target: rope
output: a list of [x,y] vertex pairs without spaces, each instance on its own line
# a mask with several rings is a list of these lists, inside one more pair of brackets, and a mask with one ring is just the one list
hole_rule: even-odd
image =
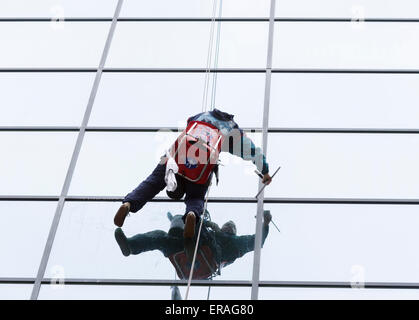
[[187,288],[185,296],[185,300],[188,300],[189,292],[193,275],[194,268],[198,249],[201,232],[203,224],[204,216],[207,207],[209,192],[211,187],[211,183],[207,191],[204,207],[203,214],[201,218],[198,234],[195,247],[191,268],[188,281]]
[[[216,69],[218,68],[219,48],[220,42],[220,38],[221,22],[220,20],[218,21],[217,30],[216,44],[215,55],[215,59],[214,68]],[[213,76],[212,92],[211,97],[211,105],[210,103],[211,110],[213,110],[215,106],[215,102],[217,85],[218,72],[215,72]],[[222,14],[222,12],[223,0],[220,0],[220,5],[219,9],[218,18],[221,18]]]
[[214,31],[215,27],[216,12],[217,4],[217,0],[213,0],[213,4],[212,15],[210,31],[210,38],[208,47],[207,58],[207,62],[205,76],[204,90],[202,102],[202,112],[205,112],[207,108],[208,99],[209,83],[209,75],[212,62],[213,48]]
[[[212,16],[211,23],[210,32],[210,36],[207,55],[207,62],[205,74],[204,93],[203,92],[202,106],[201,111],[204,112],[207,110],[208,100],[208,96],[210,79],[209,78],[213,55],[213,49],[214,35],[217,4],[217,0],[213,0]],[[201,219],[198,233],[190,272],[185,296],[185,300],[188,300],[191,283],[193,276],[194,268],[199,244],[203,223],[204,218],[207,213],[207,208],[208,198],[211,186],[210,184],[207,191],[205,201],[204,208]],[[215,67],[218,67],[219,48],[220,36],[221,22],[218,20],[216,41],[215,56]],[[214,74],[213,80],[211,96],[210,109],[213,110],[214,108],[216,92],[217,74]],[[222,0],[220,0],[220,5],[218,14],[221,18],[222,10]],[[207,300],[209,299],[211,287],[209,285]],[[210,215],[208,219],[211,219]]]
[[[211,286],[209,286],[207,296],[207,300],[209,300],[210,296]],[[211,279],[209,280],[212,280],[212,276]]]

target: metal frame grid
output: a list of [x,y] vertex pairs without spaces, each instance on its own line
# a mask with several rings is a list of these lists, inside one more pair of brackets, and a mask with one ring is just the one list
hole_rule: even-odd
[[[65,202],[119,202],[123,198],[108,196],[69,196],[68,191],[83,141],[86,132],[155,132],[162,129],[178,131],[178,128],[139,127],[89,127],[88,122],[103,72],[105,73],[205,73],[206,69],[198,68],[105,68],[106,60],[117,23],[132,22],[211,22],[212,18],[121,18],[119,16],[124,0],[118,0],[113,18],[86,18],[68,17],[62,20],[68,22],[112,22],[98,68],[0,68],[0,73],[96,73],[95,79],[81,126],[0,126],[0,132],[78,132],[78,136],[61,194],[57,196],[40,196],[0,195],[0,201],[50,201],[58,202],[54,217],[36,278],[0,278],[0,284],[34,284],[31,299],[37,300],[41,285],[50,285],[53,279],[43,277]],[[263,69],[228,68],[210,69],[211,73],[262,73],[266,74],[264,105],[264,116],[262,128],[244,128],[250,132],[263,132],[263,151],[267,151],[268,133],[301,133],[326,134],[330,133],[349,134],[419,134],[419,129],[350,128],[273,128],[268,126],[270,98],[270,81],[272,73],[290,73],[365,74],[419,74],[419,69],[272,69],[273,33],[275,23],[319,22],[323,23],[332,22],[348,23],[353,22],[353,18],[275,18],[275,0],[271,0],[270,18],[216,18],[215,21],[226,22],[269,22],[269,31],[267,57],[267,66]],[[352,288],[354,284],[347,282],[290,281],[259,281],[261,234],[261,222],[264,203],[321,204],[414,205],[419,205],[419,199],[378,199],[356,198],[265,198],[263,193],[259,199],[238,197],[212,197],[207,201],[215,203],[257,203],[256,244],[255,249],[252,281],[227,281],[213,280],[209,285],[221,287],[252,287],[251,299],[258,299],[258,287],[291,288]],[[188,283],[182,280],[112,279],[74,279],[66,278],[65,283],[70,285],[167,286],[177,285],[184,286]],[[366,282],[362,287],[372,289],[419,289],[419,283]],[[362,21],[368,23],[419,23],[419,19],[377,18],[367,18]],[[50,22],[53,18],[0,18],[0,23],[15,22]],[[208,281],[193,280],[192,286],[209,286]],[[156,197],[152,202],[174,202],[166,198]]]

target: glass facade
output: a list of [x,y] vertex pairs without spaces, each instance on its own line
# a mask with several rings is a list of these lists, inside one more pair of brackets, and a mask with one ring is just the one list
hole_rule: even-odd
[[[417,298],[419,294],[418,216],[419,194],[419,109],[419,42],[419,5],[417,1],[371,0],[360,6],[358,1],[306,0],[216,0],[216,24],[212,24],[213,0],[148,1],[112,0],[7,0],[0,3],[0,37],[4,44],[0,53],[0,210],[2,217],[0,240],[0,299],[171,299],[176,287],[185,299],[187,281],[181,280],[171,258],[179,251],[162,249],[158,244],[125,257],[117,241],[118,233],[112,219],[123,198],[151,173],[162,155],[185,127],[187,118],[203,110],[203,93],[208,77],[211,105],[230,113],[256,145],[266,148],[272,174],[280,164],[282,169],[258,200],[254,197],[261,185],[252,163],[226,153],[221,153],[220,182],[210,188],[208,207],[212,220],[220,226],[230,220],[235,222],[238,236],[248,236],[249,241],[215,277],[192,281],[189,299],[320,299]],[[169,199],[164,190],[139,212],[129,215],[122,230],[127,239],[138,239],[152,232],[165,236],[171,225],[168,214],[184,215],[185,203]],[[260,234],[255,217],[268,209],[274,218],[261,251],[252,237]],[[214,36],[213,54],[218,50],[218,62],[206,70],[211,27],[220,35],[218,44]]]

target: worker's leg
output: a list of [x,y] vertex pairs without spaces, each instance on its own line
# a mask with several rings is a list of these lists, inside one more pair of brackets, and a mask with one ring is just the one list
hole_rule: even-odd
[[199,217],[203,214],[206,193],[208,189],[207,185],[196,184],[188,181],[185,185],[185,189],[186,195],[184,201],[186,205],[186,209],[185,214],[183,218],[185,220],[186,215],[190,212],[193,212],[197,217],[196,221],[199,222]]
[[199,219],[203,212],[206,192],[209,187],[205,185],[195,184],[188,181],[185,185],[185,191],[186,195],[185,198],[186,209],[184,217],[183,215],[183,220],[185,224],[184,231],[184,238],[193,238],[195,234],[196,225],[198,225]]
[[124,198],[123,203],[116,213],[114,218],[114,222],[116,226],[121,227],[123,226],[125,219],[129,212],[136,212],[142,208],[147,202],[154,198],[155,195],[165,188],[165,171],[166,167],[165,164],[159,164],[154,170],[150,176],[144,181],[135,189]]
[[125,197],[123,201],[124,203],[129,202],[130,204],[130,212],[136,212],[140,210],[147,202],[151,200],[161,191],[166,187],[165,180],[164,181],[166,165],[159,164],[149,176],[136,188]]
[[155,230],[142,234],[138,234],[130,238],[127,238],[128,245],[130,249],[130,253],[136,255],[148,251],[154,250],[158,250],[162,252],[165,257],[166,257],[183,250],[183,238],[175,238],[170,236],[165,232],[161,230]]

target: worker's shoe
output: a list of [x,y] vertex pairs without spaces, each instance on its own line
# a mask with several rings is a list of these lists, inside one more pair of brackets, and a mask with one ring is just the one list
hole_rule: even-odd
[[130,210],[130,203],[126,202],[127,203],[122,204],[115,215],[114,220],[114,224],[119,227],[122,227],[124,223],[125,219],[128,214]]
[[128,242],[128,240],[125,235],[121,228],[117,228],[115,231],[114,236],[115,234],[115,238],[124,256],[129,256],[131,253]]
[[184,234],[184,238],[188,239],[192,239],[193,238],[195,234],[196,218],[195,213],[191,211],[186,216],[185,221]]

